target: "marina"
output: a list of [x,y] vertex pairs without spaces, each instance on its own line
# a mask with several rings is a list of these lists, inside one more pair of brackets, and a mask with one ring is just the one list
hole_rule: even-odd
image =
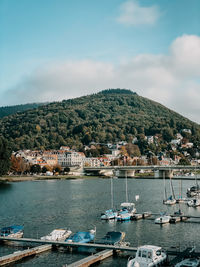
[[[99,262],[100,266],[127,266],[128,255],[134,256],[138,246],[147,244],[159,246],[163,248],[169,253],[170,257],[175,257],[188,246],[195,245],[197,254],[200,249],[196,234],[200,226],[199,208],[188,207],[186,203],[178,203],[172,206],[163,205],[163,180],[144,180],[128,179],[128,200],[135,203],[137,211],[129,221],[121,222],[116,220],[101,220],[101,212],[107,208],[110,201],[110,180],[98,178],[89,180],[53,181],[25,182],[18,184],[6,184],[4,190],[0,191],[2,198],[1,208],[3,212],[1,227],[14,223],[18,224],[22,223],[24,227],[24,238],[20,240],[18,246],[22,247],[26,251],[28,247],[46,245],[51,245],[55,248],[60,247],[57,251],[53,249],[41,254],[39,257],[30,257],[24,264],[22,259],[19,266],[47,266],[49,262],[53,262],[54,266],[64,266],[76,263],[91,256],[89,255],[76,252],[67,248],[78,247],[87,247],[98,250],[92,253],[97,254],[99,250],[119,250],[124,252],[118,256],[110,256]],[[74,233],[83,230],[88,231],[96,226],[96,234],[93,243],[62,242],[49,240],[41,240],[41,237],[46,235],[56,229],[69,229]],[[115,179],[113,186],[113,205],[115,209],[119,208],[121,203],[123,203],[126,192],[126,186],[123,179]],[[115,245],[103,244],[101,241],[106,234],[113,231],[125,233],[124,244],[119,246]],[[175,220],[163,226],[156,225],[154,222],[155,218],[159,216],[162,209]],[[20,248],[13,246],[2,245],[0,245],[0,257],[15,254],[13,253]],[[188,181],[183,181],[183,192],[185,192],[191,183]],[[175,194],[178,195],[179,185],[176,181],[173,183]],[[18,198],[18,202],[14,207],[9,199],[10,195],[14,199]],[[135,195],[140,195],[139,199],[135,201]],[[182,213],[177,214],[180,205]],[[37,203],[41,203],[39,210],[38,207]],[[43,196],[38,193],[43,192]],[[93,255],[92,259],[97,257]]]

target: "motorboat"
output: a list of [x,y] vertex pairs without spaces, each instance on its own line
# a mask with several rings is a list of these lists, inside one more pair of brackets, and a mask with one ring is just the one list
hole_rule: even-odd
[[101,219],[104,220],[108,220],[115,219],[117,217],[118,213],[118,212],[112,209],[108,209],[110,210],[106,210],[104,214],[101,215]]
[[127,267],[152,267],[160,265],[167,261],[167,254],[164,252],[163,252],[161,247],[150,245],[145,245],[138,248],[136,253],[136,257],[132,259],[129,258],[127,265]]
[[172,197],[172,194],[167,200],[163,200],[163,204],[168,205],[172,205],[176,204],[176,199]]
[[79,231],[79,232],[76,233],[70,237],[65,240],[65,242],[83,243],[88,243],[93,241],[95,237],[96,231],[96,229],[84,232]]
[[189,200],[187,203],[188,206],[191,207],[196,207],[200,206],[200,198],[196,198]]
[[120,245],[125,237],[125,232],[109,231],[111,232],[107,232],[107,233],[103,238],[98,241],[99,244],[114,245]]
[[196,267],[200,265],[200,260],[196,258],[189,258],[185,259],[175,265],[175,267]]
[[170,215],[166,215],[164,212],[162,215],[161,213],[161,216],[157,218],[156,218],[154,222],[156,223],[154,224],[165,224],[170,222],[171,216]]
[[121,209],[118,213],[117,218],[118,221],[126,221],[131,219],[131,218],[136,212],[135,204],[133,203],[127,202],[123,202],[125,203],[121,203]]
[[187,193],[186,193],[188,197],[192,197],[196,196],[200,194],[200,188],[198,184],[196,185],[191,187],[187,189]]
[[41,240],[58,241],[63,241],[67,238],[72,234],[72,231],[71,230],[61,229],[56,229],[54,230],[49,234],[45,236],[41,237]]
[[5,227],[0,229],[0,236],[2,237],[6,237],[19,238],[23,237],[23,231],[24,227],[20,225],[13,225],[11,226]]

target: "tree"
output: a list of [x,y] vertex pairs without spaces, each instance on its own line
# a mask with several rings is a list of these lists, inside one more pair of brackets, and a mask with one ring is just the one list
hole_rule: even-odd
[[19,156],[17,157],[14,155],[12,155],[11,158],[11,165],[10,170],[15,173],[20,174],[21,174],[28,170],[29,165],[25,162],[24,162],[23,158]]
[[136,156],[137,157],[141,156],[141,155],[138,145],[132,144],[133,143],[129,143],[125,146],[126,148],[126,150],[129,156],[132,157]]
[[30,172],[33,173],[40,173],[41,172],[41,168],[39,164],[35,164],[30,167]]
[[8,171],[10,167],[11,163],[10,159],[11,155],[11,151],[8,144],[7,140],[2,137],[0,137],[0,176],[5,175]]
[[57,164],[57,165],[54,166],[53,169],[55,173],[60,173],[62,169],[61,170],[61,166]]

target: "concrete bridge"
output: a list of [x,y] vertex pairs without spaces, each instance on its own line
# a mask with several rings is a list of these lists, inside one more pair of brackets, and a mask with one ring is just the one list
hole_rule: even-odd
[[161,177],[171,178],[173,177],[174,171],[182,171],[180,170],[193,171],[200,170],[200,165],[195,166],[187,165],[171,165],[165,166],[151,165],[149,166],[111,166],[91,167],[84,167],[84,172],[88,174],[105,175],[107,174],[108,176],[113,175],[119,177],[134,177],[135,175],[135,171],[140,170],[148,170],[154,172],[154,177],[157,178],[163,178]]

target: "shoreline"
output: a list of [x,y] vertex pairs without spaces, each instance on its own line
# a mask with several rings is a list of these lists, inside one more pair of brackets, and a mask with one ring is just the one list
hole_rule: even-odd
[[[4,176],[0,177],[0,183],[13,182],[35,181],[62,180],[67,180],[86,179],[94,179],[98,178],[105,179],[109,179],[112,177],[108,176],[88,176],[84,175],[80,176],[70,175],[50,176],[42,176],[38,175],[38,176],[33,175],[31,176]],[[145,176],[138,175],[140,176],[128,177],[126,178],[131,179],[150,179],[157,180],[164,179],[161,177],[155,177],[151,175]],[[188,176],[182,177],[178,177],[174,176],[173,179],[174,180],[180,180],[178,179],[185,180],[195,180],[195,177],[186,177]],[[125,177],[118,177],[120,178],[115,178],[118,179],[125,179]],[[200,180],[199,176],[197,179],[198,180]],[[168,179],[170,178],[165,178]]]

